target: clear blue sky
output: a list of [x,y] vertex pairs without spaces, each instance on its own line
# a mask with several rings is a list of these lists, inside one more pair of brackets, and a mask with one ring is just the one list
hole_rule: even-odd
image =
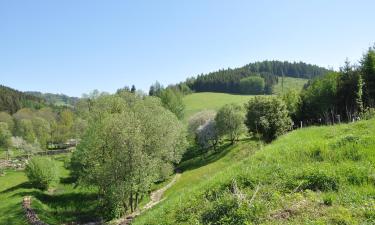
[[292,1],[210,0],[131,1],[121,0],[117,1],[71,0],[56,1],[0,0],[0,83],[21,90],[38,90],[43,92],[62,93],[77,96],[94,89],[111,92],[125,85],[135,84],[139,89],[148,90],[150,84],[157,80],[164,84],[174,83],[184,80],[188,77],[222,68],[241,66],[250,62],[269,59],[300,61],[337,68],[344,63],[346,57],[353,61],[357,62],[365,50],[375,42],[375,0],[356,0],[350,1],[340,0],[298,0]]

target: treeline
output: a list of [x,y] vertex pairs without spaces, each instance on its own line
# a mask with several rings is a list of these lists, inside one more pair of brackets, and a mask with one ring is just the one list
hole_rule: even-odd
[[[286,61],[285,62],[279,61],[265,61],[259,62],[251,63],[242,67],[234,69],[225,69],[214,72],[199,75],[195,78],[190,78],[185,81],[185,84],[192,90],[198,92],[219,92],[232,93],[255,94],[272,94],[272,88],[278,81],[278,77],[284,76],[309,79],[326,74],[330,70],[314,65],[308,64],[301,62],[295,62],[291,63]],[[248,88],[244,88],[244,84],[240,85],[243,79],[251,76],[255,76],[263,78],[263,84],[250,82],[246,83],[250,85]],[[248,89],[252,87],[256,87],[250,91]],[[261,89],[261,91],[257,90]]]
[[44,99],[28,94],[24,93],[8,87],[1,85],[0,86],[0,111],[5,111],[12,114],[16,112],[20,109],[25,107],[30,108],[39,109],[46,105],[46,101]]
[[52,105],[59,105],[57,106],[63,105],[72,107],[78,102],[79,98],[77,97],[71,97],[64,94],[60,94],[44,93],[32,91],[27,91],[29,92],[23,92],[26,94],[37,97],[41,99],[43,99],[48,103]]
[[324,76],[312,80],[307,83],[303,91],[299,94],[290,92],[285,94],[283,98],[287,104],[292,117],[296,123],[302,122],[306,124],[328,124],[337,123],[343,121],[354,121],[366,117],[366,114],[371,112],[375,104],[375,48],[370,48],[363,56],[359,65],[354,65],[347,61],[339,72],[331,72]]

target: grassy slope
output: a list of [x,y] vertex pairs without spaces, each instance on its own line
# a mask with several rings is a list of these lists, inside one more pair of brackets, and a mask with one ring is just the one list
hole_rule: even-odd
[[356,123],[325,127],[313,127],[294,131],[281,137],[271,144],[258,151],[254,155],[246,157],[237,154],[254,148],[248,146],[249,142],[242,142],[228,150],[225,156],[215,162],[205,166],[196,168],[185,173],[172,189],[166,195],[167,199],[159,205],[136,219],[134,224],[205,224],[209,221],[215,224],[363,224],[371,224],[375,219],[375,119]]
[[238,95],[223,93],[202,92],[200,93],[196,93],[190,94],[184,97],[184,102],[186,106],[185,117],[187,120],[191,116],[200,111],[208,109],[211,110],[217,110],[222,106],[229,103],[244,104],[254,96],[248,95]]
[[92,221],[95,217],[95,207],[97,203],[95,197],[90,190],[79,188],[74,188],[74,185],[69,178],[69,171],[64,168],[64,162],[70,155],[61,155],[54,157],[58,167],[60,181],[49,191],[42,191],[32,188],[27,179],[23,171],[8,171],[6,175],[0,178],[0,224],[7,224],[11,225],[26,224],[21,204],[23,196],[31,195],[33,200],[32,205],[41,219],[49,224],[59,224],[74,221]]
[[[253,97],[252,95],[241,95],[222,93],[202,92],[200,93],[195,93],[188,95],[184,97],[184,102],[186,106],[185,119],[186,120],[191,116],[196,113],[203,110],[207,109],[212,110],[216,110],[226,104],[230,103],[234,103],[242,105],[242,104],[247,103],[249,99]],[[284,91],[289,90],[301,90],[303,86],[307,81],[307,79],[293,78],[289,77],[285,77],[284,84]],[[281,77],[279,82],[274,88],[274,94],[281,94],[282,90],[281,85]]]
[[[288,90],[291,90],[300,91],[307,82],[309,80],[301,78],[284,77],[284,92]],[[273,89],[274,94],[282,94],[282,79],[283,78],[279,77],[279,81],[277,85],[274,86],[274,91]]]

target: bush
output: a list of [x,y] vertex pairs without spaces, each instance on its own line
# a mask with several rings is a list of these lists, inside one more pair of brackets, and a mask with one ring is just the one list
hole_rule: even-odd
[[308,189],[314,191],[337,191],[339,186],[339,182],[337,178],[326,173],[325,171],[321,170],[315,170],[311,171],[308,171],[301,176],[300,179],[301,177],[304,181],[305,182],[301,185],[303,189]]
[[276,97],[256,97],[251,99],[247,105],[247,112],[246,119],[245,123],[248,128],[249,132],[259,134],[264,141],[269,142],[275,139],[286,132],[291,128],[292,122],[285,104],[282,100]]
[[244,117],[243,108],[240,106],[233,104],[228,104],[224,106],[218,111],[218,112],[215,118],[219,136],[227,136],[231,142],[233,144],[245,130],[244,121]]
[[57,169],[55,163],[50,158],[44,157],[33,157],[28,163],[26,166],[26,170],[25,171],[28,178],[31,183],[37,188],[44,190],[48,189],[52,183],[54,183],[57,179]]
[[240,93],[243,94],[262,94],[264,93],[265,83],[264,79],[262,77],[258,76],[249,76],[251,77],[244,78],[240,80],[240,85],[239,83],[240,89]]

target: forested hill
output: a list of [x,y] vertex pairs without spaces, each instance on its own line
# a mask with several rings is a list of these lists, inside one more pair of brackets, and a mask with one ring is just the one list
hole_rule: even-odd
[[[199,75],[195,78],[188,79],[186,83],[193,91],[200,92],[216,92],[237,93],[250,94],[248,93],[244,93],[240,86],[240,81],[246,78],[254,76],[254,77],[251,82],[255,82],[259,85],[263,86],[263,91],[259,93],[252,93],[255,94],[259,94],[263,93],[270,94],[272,93],[272,88],[278,81],[278,77],[283,76],[310,79],[325,74],[330,71],[325,68],[302,62],[272,61],[259,62],[251,63],[239,68],[231,69],[225,69],[214,72]],[[245,85],[249,86],[249,81],[247,81]]]
[[45,105],[45,100],[41,98],[22,92],[2,85],[0,85],[0,111],[6,111],[12,114],[18,111],[19,109],[27,107],[30,108],[39,108],[44,105]]
[[29,92],[24,92],[26,93],[43,99],[48,103],[52,105],[59,106],[73,106],[78,102],[79,98],[75,97],[71,97],[64,94],[60,94],[44,93],[33,91],[27,91]]

